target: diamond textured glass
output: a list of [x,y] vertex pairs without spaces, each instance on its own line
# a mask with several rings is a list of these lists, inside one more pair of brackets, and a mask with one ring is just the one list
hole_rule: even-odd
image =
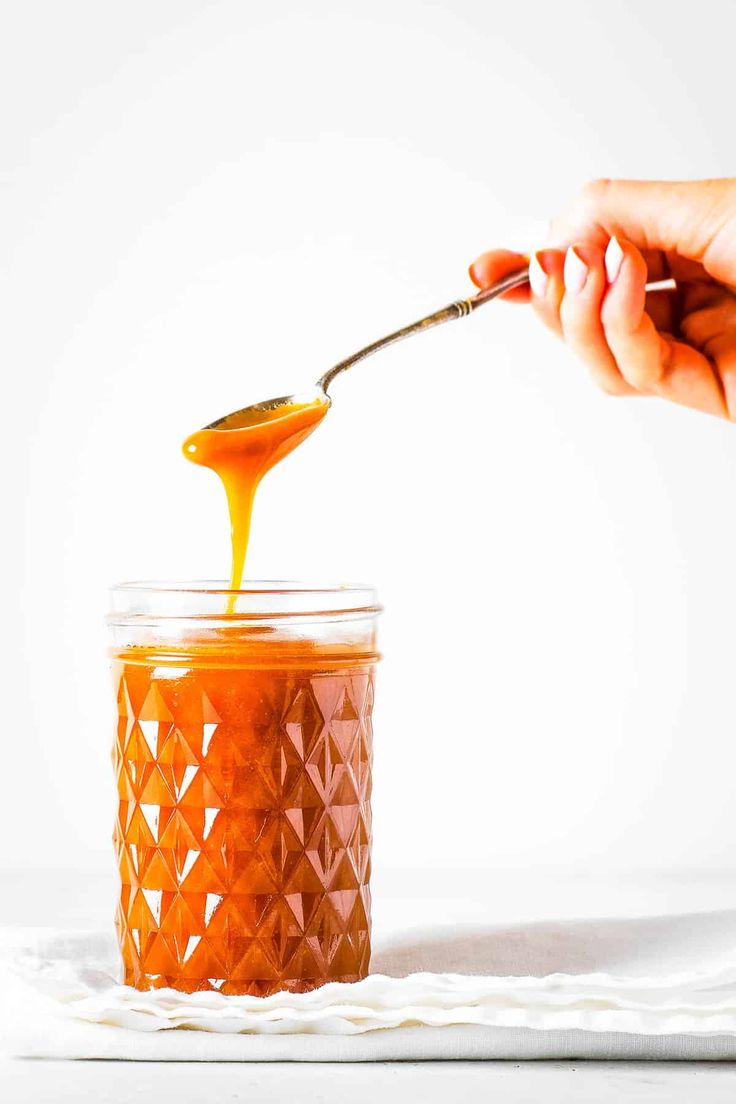
[[367,975],[370,956],[370,894],[372,715],[376,653],[375,622],[379,610],[372,588],[312,587],[269,583],[232,593],[214,584],[126,584],[113,589],[112,659],[118,719],[113,758],[120,801],[113,835],[122,882],[116,921],[125,983],[143,989],[158,987],[265,995],[282,990],[305,991],[329,981],[355,981]]

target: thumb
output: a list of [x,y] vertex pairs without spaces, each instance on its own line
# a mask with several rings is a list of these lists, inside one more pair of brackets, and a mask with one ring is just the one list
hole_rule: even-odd
[[736,282],[734,251],[736,244],[736,181],[727,179],[679,182],[669,182],[602,179],[587,184],[567,210],[552,223],[551,233],[553,244],[563,247],[583,240],[604,248],[611,236],[627,239],[640,249],[672,252],[703,265],[712,277],[726,283]]

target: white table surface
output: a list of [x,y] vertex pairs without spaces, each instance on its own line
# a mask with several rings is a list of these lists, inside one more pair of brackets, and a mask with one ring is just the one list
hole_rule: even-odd
[[[426,1104],[452,1099],[555,1104],[625,1102],[731,1102],[736,1099],[736,1065],[728,1063],[583,1062],[460,1062],[347,1064],[267,1064],[127,1063],[0,1060],[0,1100],[5,1104],[59,1104],[91,1100],[104,1104],[138,1104],[147,1100],[185,1104],[205,1099],[258,1102],[309,1100],[355,1104],[422,1100]],[[735,906],[736,872],[657,874],[647,872],[607,877],[563,872],[478,873],[462,871],[383,870],[374,877],[375,925],[390,926],[414,914],[420,923],[428,914],[462,922],[482,918],[501,923],[571,917],[646,915],[704,911]],[[115,891],[114,878],[110,870],[92,873],[8,871],[0,874],[0,925],[49,925],[71,927],[99,927],[109,922]]]

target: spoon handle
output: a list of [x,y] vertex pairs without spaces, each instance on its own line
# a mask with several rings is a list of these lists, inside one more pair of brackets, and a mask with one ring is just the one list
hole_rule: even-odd
[[528,267],[505,276],[470,298],[456,301],[427,316],[381,338],[336,364],[323,375],[318,382],[318,387],[325,391],[337,375],[376,352],[394,343],[440,324],[467,316],[480,306],[494,299],[512,289],[523,285],[528,282]]

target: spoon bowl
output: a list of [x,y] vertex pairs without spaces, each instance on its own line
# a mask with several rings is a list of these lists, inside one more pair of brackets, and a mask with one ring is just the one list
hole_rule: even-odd
[[233,430],[246,428],[253,425],[275,420],[288,414],[291,408],[300,408],[317,403],[323,403],[329,407],[331,400],[324,389],[318,384],[312,391],[283,396],[261,401],[219,418],[205,426],[203,430]]

